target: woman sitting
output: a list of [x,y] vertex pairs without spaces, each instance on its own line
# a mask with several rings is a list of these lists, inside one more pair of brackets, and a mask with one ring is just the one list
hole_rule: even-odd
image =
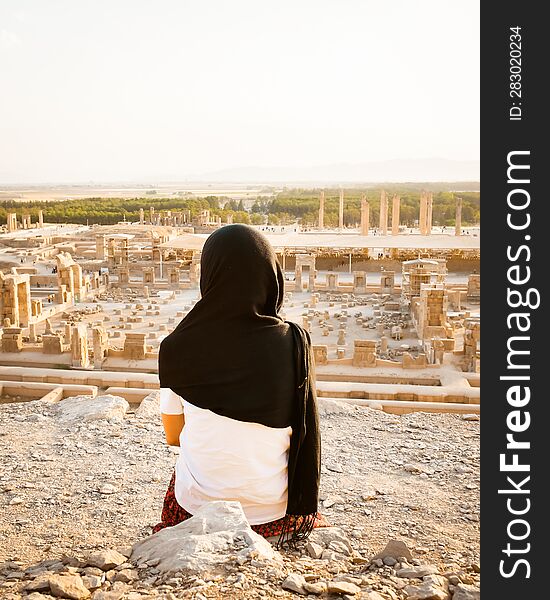
[[155,531],[185,520],[206,503],[217,500],[238,501],[253,529],[266,537],[279,536],[279,543],[304,539],[314,527],[329,525],[317,511],[321,452],[318,412],[316,402],[311,342],[308,333],[295,323],[284,321],[279,314],[284,298],[284,277],[274,252],[266,238],[253,228],[243,225],[228,225],[211,234],[204,245],[201,259],[200,300],[172,333],[162,341],[159,352],[159,374],[161,389],[161,411],[167,442],[181,448],[164,503],[162,518]]

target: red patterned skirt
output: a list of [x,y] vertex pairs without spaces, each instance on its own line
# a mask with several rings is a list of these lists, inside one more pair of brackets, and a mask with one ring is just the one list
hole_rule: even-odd
[[[192,515],[179,505],[176,499],[174,491],[175,478],[175,474],[173,474],[166,493],[161,516],[162,521],[153,528],[153,534],[166,527],[170,527],[178,524],[192,517]],[[285,517],[268,523],[250,526],[257,533],[267,538],[273,536],[277,536],[282,533]],[[317,513],[316,519],[314,527],[329,527],[330,524],[323,515]],[[291,518],[298,522],[303,517],[297,516]]]

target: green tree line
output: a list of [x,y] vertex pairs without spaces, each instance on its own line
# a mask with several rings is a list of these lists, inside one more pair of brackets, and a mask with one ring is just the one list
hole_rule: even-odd
[[[143,208],[147,220],[149,207],[153,207],[155,212],[188,210],[192,219],[203,210],[209,209],[212,217],[221,217],[224,223],[231,214],[234,223],[286,225],[297,222],[306,227],[318,225],[319,191],[308,189],[286,189],[272,197],[259,197],[247,211],[243,202],[224,197],[210,196],[199,198],[89,198],[60,201],[42,201],[24,202],[13,200],[0,202],[0,223],[6,223],[8,213],[17,212],[19,221],[22,215],[31,215],[33,222],[37,222],[39,210],[43,211],[45,222],[56,223],[98,224],[109,225],[125,220],[131,222],[139,222],[139,209]],[[480,192],[472,191],[455,193],[447,191],[433,191],[433,225],[454,226],[456,197],[462,197],[462,225],[477,225],[480,220]],[[361,196],[365,194],[369,203],[371,227],[379,224],[380,195],[381,190],[373,188],[368,190],[348,189],[344,191],[344,225],[353,226],[360,222]],[[389,214],[391,218],[392,194],[400,195],[400,224],[412,227],[418,220],[421,189],[397,187],[392,189],[386,188],[389,201]],[[326,190],[325,195],[325,226],[335,228],[338,224],[339,190]]]

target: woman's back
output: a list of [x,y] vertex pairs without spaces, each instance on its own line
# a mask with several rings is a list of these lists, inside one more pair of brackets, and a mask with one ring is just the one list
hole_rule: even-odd
[[179,398],[185,414],[185,425],[181,433],[180,452],[176,465],[175,494],[178,503],[186,510],[192,514],[207,502],[218,500],[234,500],[240,502],[250,524],[266,523],[284,517],[287,505],[287,486],[288,482],[287,467],[292,428],[271,428],[263,425],[238,421],[195,406]]

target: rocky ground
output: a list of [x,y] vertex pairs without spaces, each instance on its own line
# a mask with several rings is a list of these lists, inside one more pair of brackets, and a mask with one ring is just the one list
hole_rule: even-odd
[[253,552],[243,555],[240,536],[217,571],[165,570],[159,560],[130,556],[132,545],[148,536],[159,518],[164,494],[178,451],[165,445],[154,395],[137,410],[126,413],[124,402],[110,401],[104,414],[84,422],[75,411],[39,401],[1,405],[0,414],[0,598],[39,600],[54,597],[101,600],[156,598],[288,598],[297,597],[431,600],[473,600],[479,597],[479,428],[477,417],[418,413],[402,416],[326,401],[322,403],[323,460],[320,509],[336,528],[315,535],[308,544],[261,560]]

